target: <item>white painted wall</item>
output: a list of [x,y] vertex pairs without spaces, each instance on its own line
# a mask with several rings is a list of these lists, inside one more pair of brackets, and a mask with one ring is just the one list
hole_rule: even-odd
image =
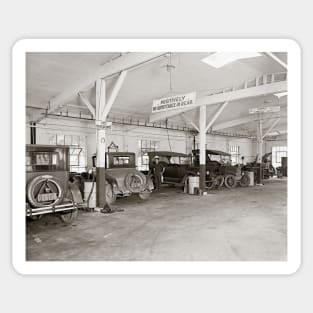
[[263,149],[264,153],[272,152],[272,147],[277,146],[288,146],[287,142],[287,138],[286,140],[282,140],[268,141],[264,141],[263,145]]
[[[113,124],[112,129],[107,129],[107,147],[112,141],[119,146],[119,151],[126,151],[135,152],[138,156],[140,151],[138,140],[143,139],[155,140],[160,142],[160,150],[165,150],[169,151],[171,144],[172,151],[186,153],[190,153],[193,147],[193,135],[179,131],[169,130],[154,128]],[[76,135],[82,135],[86,136],[87,142],[87,163],[90,168],[92,164],[92,156],[96,150],[95,126],[93,121],[84,121],[65,119],[56,119],[48,118],[37,124],[37,144],[49,144],[49,138],[53,135],[57,134]],[[229,145],[236,145],[240,146],[240,156],[245,156],[245,162],[251,161],[255,158],[256,150],[256,142],[249,139],[242,138],[207,135],[207,145],[208,149],[214,149],[228,152]],[[26,128],[26,142],[30,144],[30,130],[28,126]],[[196,136],[196,144],[198,141],[198,136]]]
[[[211,135],[207,135],[207,141],[206,139],[207,148],[209,149],[213,149],[220,150],[225,152],[229,152],[229,147],[230,145],[239,146],[240,158],[244,155],[244,161],[245,163],[254,160],[256,152],[256,142],[250,139],[246,138],[231,137]],[[196,141],[197,143],[198,141],[198,137]]]

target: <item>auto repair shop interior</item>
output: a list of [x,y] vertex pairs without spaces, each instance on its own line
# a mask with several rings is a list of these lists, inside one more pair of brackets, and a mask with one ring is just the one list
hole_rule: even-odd
[[26,58],[26,259],[48,261],[284,261],[287,257],[287,73],[287,52],[214,52],[161,52],[46,53],[28,52]]

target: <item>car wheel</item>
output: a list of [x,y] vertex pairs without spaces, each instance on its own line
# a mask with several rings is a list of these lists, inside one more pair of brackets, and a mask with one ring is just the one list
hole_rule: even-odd
[[218,175],[218,177],[217,175],[215,179],[216,183],[216,187],[218,188],[221,188],[223,185],[224,181],[224,177],[222,175]]
[[210,180],[206,182],[206,186],[208,190],[209,190],[213,189],[216,185],[216,179],[212,178]]
[[139,193],[138,195],[141,200],[146,200],[150,197],[151,193],[149,190],[145,190],[145,191]]
[[241,178],[239,182],[239,185],[242,187],[248,187],[250,183],[250,177],[248,175],[244,174]]
[[234,175],[227,175],[225,178],[224,183],[227,188],[234,188],[236,186],[236,182],[237,183]]
[[59,217],[63,223],[68,225],[69,224],[75,219],[76,219],[78,214],[78,210],[76,209],[73,210],[68,213],[62,214],[59,215]]
[[[62,202],[64,198],[64,191],[61,186],[61,183],[54,177],[50,175],[41,175],[36,177],[28,184],[27,189],[27,197],[30,204],[34,207],[42,207],[56,205]],[[51,194],[54,197],[50,197]]]
[[113,190],[112,185],[107,182],[106,185],[106,201],[108,205],[109,205],[113,204],[116,200],[116,194],[114,194]]

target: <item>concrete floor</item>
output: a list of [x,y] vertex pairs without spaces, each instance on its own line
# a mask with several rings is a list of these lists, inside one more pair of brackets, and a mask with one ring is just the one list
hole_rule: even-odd
[[199,261],[271,261],[286,260],[287,254],[287,180],[272,180],[267,182],[261,187],[254,187],[216,190],[203,197],[183,194],[176,188],[163,188],[159,194],[154,193],[148,201],[143,202],[135,196],[117,200],[116,206],[124,209],[124,212],[110,214],[79,212],[78,218],[69,226],[64,225],[54,216],[45,216],[40,220],[27,223],[27,260],[69,260],[92,261],[119,260],[190,261],[194,260]]

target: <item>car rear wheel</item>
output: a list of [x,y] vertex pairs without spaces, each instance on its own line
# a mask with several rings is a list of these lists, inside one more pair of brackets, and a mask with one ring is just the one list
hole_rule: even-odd
[[237,183],[234,175],[227,175],[225,178],[224,183],[227,188],[234,188],[236,186],[236,182]]
[[145,191],[139,193],[138,195],[141,200],[146,200],[150,197],[151,193],[149,190],[145,190]]
[[113,204],[116,200],[116,194],[114,194],[113,190],[112,185],[107,182],[106,185],[106,201],[108,205],[109,205]]
[[244,174],[241,178],[239,182],[239,185],[242,187],[248,187],[250,183],[250,177],[248,175]]
[[67,213],[61,214],[60,213],[59,217],[63,223],[68,225],[69,224],[75,219],[76,219],[78,214],[78,210],[76,209],[73,210]]

